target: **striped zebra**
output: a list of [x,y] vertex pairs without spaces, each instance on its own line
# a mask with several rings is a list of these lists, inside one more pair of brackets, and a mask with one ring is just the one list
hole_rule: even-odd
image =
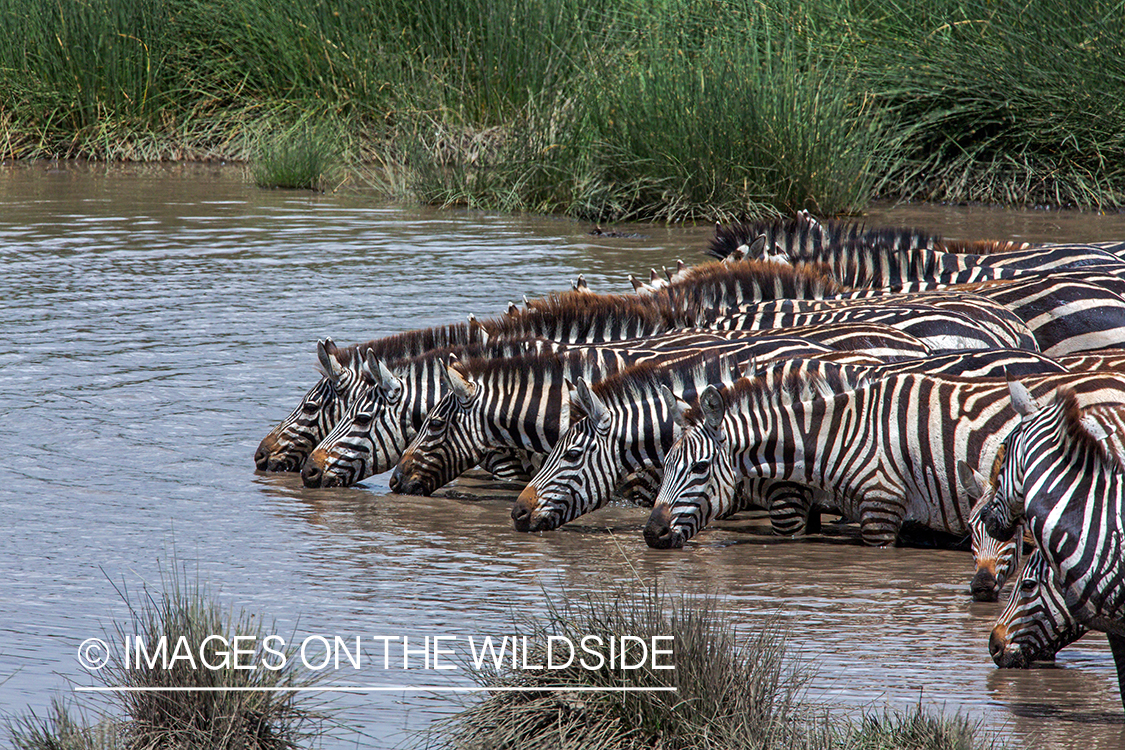
[[932,280],[976,271],[979,278],[1004,278],[1024,272],[1051,272],[1067,269],[1088,271],[1097,268],[1116,276],[1125,271],[1125,264],[1111,252],[1095,245],[1077,244],[1030,247],[1007,243],[983,242],[949,242],[917,230],[896,228],[865,229],[859,225],[819,221],[814,227],[800,221],[776,225],[737,225],[719,228],[708,249],[710,255],[722,259],[765,234],[764,252],[793,264],[808,264],[830,269],[830,276],[851,287],[889,287],[921,280]]
[[[653,547],[679,546],[705,524],[731,507],[733,485],[744,476],[761,476],[801,482],[837,496],[845,516],[859,520],[863,542],[874,545],[893,544],[903,523],[909,520],[940,532],[965,536],[972,501],[957,476],[959,459],[974,467],[990,463],[1002,439],[1019,419],[1007,395],[1007,380],[989,379],[937,378],[917,374],[895,375],[850,389],[828,372],[779,381],[763,374],[738,381],[728,389],[706,388],[684,418],[685,430],[666,458],[664,480],[645,532],[646,541]],[[1125,403],[1125,376],[1102,372],[1094,375],[1056,374],[1026,379],[1038,394],[1066,384],[1082,394],[1084,405]]]
[[1114,656],[1125,707],[1125,473],[1120,446],[1123,423],[1119,401],[1117,408],[1084,409],[1073,389],[1060,387],[1046,405],[1040,407],[1022,382],[1011,383],[1011,401],[1023,420],[1005,441],[1004,455],[992,496],[979,513],[989,533],[1002,540],[1011,538],[1022,517],[1064,592],[1066,607],[1083,626],[1107,633]]
[[369,357],[362,373],[368,387],[307,459],[301,476],[308,487],[347,486],[392,469],[425,420],[427,414],[449,391],[447,366],[450,353],[467,360],[480,358],[493,359],[517,356],[523,353],[552,351],[577,357],[611,355],[624,364],[635,364],[648,359],[667,359],[705,349],[716,356],[726,351],[747,352],[747,356],[825,356],[844,363],[866,364],[872,361],[867,355],[845,351],[836,351],[802,338],[765,336],[725,338],[708,333],[684,332],[596,345],[554,344],[547,346],[539,339],[504,341],[479,347],[436,350],[409,360],[387,363]]
[[763,311],[779,305],[801,312],[858,307],[906,305],[931,305],[949,311],[965,314],[1006,338],[1003,345],[1036,350],[1035,339],[1024,320],[1010,309],[1008,301],[996,302],[983,295],[957,290],[927,290],[904,293],[889,293],[883,290],[849,290],[815,269],[789,267],[773,263],[747,261],[735,264],[711,263],[692,269],[680,280],[667,286],[662,296],[684,316],[700,322],[730,317],[751,310]]
[[[571,425],[516,502],[511,515],[518,531],[548,531],[605,505],[621,478],[643,470],[661,479],[664,458],[673,441],[674,419],[683,406],[676,401],[691,399],[700,389],[699,380],[672,367],[659,369],[635,367],[593,385],[579,383],[571,409]],[[850,383],[909,372],[956,375],[966,377],[1001,377],[1006,371],[1023,375],[1066,372],[1060,365],[1043,356],[1019,350],[984,350],[870,367],[832,367],[841,379],[847,377]],[[779,488],[768,482],[763,488],[741,494],[752,502],[759,499],[770,512],[773,529],[782,535],[804,532],[810,513],[817,507],[833,507],[825,495],[815,496],[791,483]],[[776,363],[758,362],[778,379],[831,367],[821,361],[794,360]],[[740,504],[727,510],[729,514],[750,506]],[[652,504],[653,496],[639,499],[639,504]],[[659,393],[660,386],[670,389],[668,395]]]
[[[540,339],[531,338],[496,341],[482,345],[438,348],[407,360],[391,360],[389,365],[368,350],[358,378],[362,385],[346,410],[306,459],[301,470],[302,481],[306,487],[348,486],[370,476],[390,470],[431,407],[445,391],[445,368],[450,356],[473,357],[510,357],[533,353],[554,352],[558,344]],[[351,435],[361,431],[366,438],[357,450],[351,449]],[[493,463],[489,468],[503,474],[511,469],[510,465]],[[342,452],[348,460],[339,459]]]
[[481,331],[466,324],[456,324],[406,332],[363,343],[339,348],[330,338],[317,343],[317,355],[323,377],[308,391],[294,410],[262,439],[254,455],[255,466],[262,471],[298,471],[309,454],[331,429],[363,386],[360,371],[365,351],[371,351],[377,359],[394,359],[415,356],[431,349],[460,344],[464,345],[483,342]]
[[1089,630],[1071,614],[1066,605],[1065,595],[1054,572],[1039,549],[1032,551],[1005,608],[997,619],[989,637],[989,651],[997,666],[1003,668],[1029,668],[1034,661],[1053,661],[1058,651],[1079,639]]
[[[578,379],[599,380],[625,368],[615,363],[597,362],[582,353],[564,353],[556,356],[540,356],[450,363],[448,370],[451,391],[431,409],[418,433],[405,450],[390,479],[391,490],[404,494],[429,494],[454,479],[477,462],[483,450],[499,448],[517,449],[546,456],[569,424],[569,383]],[[737,371],[737,354],[718,357],[709,353],[672,353],[664,363],[689,358],[708,362],[716,379],[723,370]]]
[[[925,302],[927,297],[909,297],[939,292],[972,294],[979,304],[1006,308],[1008,314],[1022,322],[1018,329],[1029,328],[1040,349],[1053,355],[1119,345],[1125,341],[1125,278],[1087,271],[1028,274],[1012,280],[967,284],[978,279],[970,275],[913,281],[889,290],[883,288],[850,290],[824,274],[819,268],[799,267],[789,268],[777,264],[748,261],[735,264],[711,263],[692,268],[683,278],[665,289],[678,306],[697,315],[729,313],[738,306],[778,299],[810,299],[905,301]],[[990,302],[980,303],[982,297]]]
[[828,301],[780,300],[749,306],[737,314],[711,321],[708,326],[716,330],[765,330],[834,323],[863,323],[888,325],[914,336],[932,353],[959,351],[967,349],[1006,348],[1025,348],[1031,351],[1039,351],[1035,341],[1024,325],[1022,334],[1008,324],[1012,321],[1003,321],[983,310],[971,313],[958,302],[950,302],[961,311],[942,309],[935,300],[925,304],[893,303],[883,304],[872,301],[864,304],[833,304]]
[[[971,548],[976,566],[976,571],[970,583],[970,593],[976,601],[997,601],[1005,582],[1019,566],[1022,544],[1014,540],[1000,541],[988,534],[979,518],[979,511],[983,501],[975,506],[970,516]],[[1054,362],[1071,372],[1091,373],[1108,370],[1120,370],[1125,368],[1125,350],[1102,350],[1102,351],[1054,357]],[[966,465],[959,466],[962,482],[974,497],[983,497],[993,482],[999,469],[998,459],[993,465],[990,477],[986,477]],[[1016,378],[1033,373],[1011,370],[1007,373]],[[1016,538],[1024,536],[1021,531]]]

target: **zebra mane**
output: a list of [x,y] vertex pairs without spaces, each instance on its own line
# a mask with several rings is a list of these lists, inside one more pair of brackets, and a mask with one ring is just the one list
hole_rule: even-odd
[[725,309],[749,302],[786,298],[811,299],[837,295],[847,291],[817,266],[794,266],[757,260],[745,260],[735,263],[711,262],[686,270],[683,277],[667,285],[660,293],[668,296],[678,309],[704,311],[719,308]]
[[412,358],[440,348],[482,343],[483,339],[479,329],[466,323],[459,323],[403,332],[364,343],[337,349],[337,357],[342,364],[350,364],[354,358],[369,349],[376,357],[385,361]]
[[[797,402],[829,398],[840,393],[854,390],[865,383],[866,379],[862,374],[843,365],[824,361],[795,359],[771,362],[755,371],[751,376],[741,378],[728,387],[718,388],[728,409],[738,409],[741,405],[765,402],[773,405],[779,402],[783,405]],[[703,420],[702,411],[697,402],[684,412],[684,422],[689,425],[700,425]]]
[[1029,248],[1031,243],[1006,240],[935,240],[934,249],[943,252],[963,254],[983,255],[1012,252]]
[[[724,356],[716,357],[705,352],[699,352],[671,363],[648,361],[634,365],[595,383],[590,386],[591,391],[610,407],[624,406],[648,399],[659,398],[660,385],[667,385],[674,392],[682,392],[686,385],[714,380],[721,377],[724,369],[728,370],[732,379],[737,377],[736,359]],[[587,416],[578,399],[572,397],[571,406],[572,420]]]
[[783,251],[795,262],[819,260],[839,248],[852,244],[861,246],[884,245],[895,249],[932,248],[941,238],[916,229],[890,227],[867,229],[862,223],[827,220],[819,221],[802,215],[795,218],[764,222],[742,223],[718,227],[706,253],[720,259],[726,258],[740,246],[749,244],[762,235],[766,235],[766,248],[774,252]]
[[1086,410],[1081,409],[1077,396],[1072,388],[1064,386],[1057,389],[1054,395],[1054,403],[1062,408],[1060,420],[1067,436],[1085,450],[1094,452],[1108,466],[1117,472],[1125,472],[1125,464],[1117,453],[1109,448],[1108,443],[1095,437],[1083,423],[1084,418],[1103,410],[1097,408]]
[[536,337],[518,337],[514,338],[496,339],[483,343],[478,342],[473,344],[440,347],[415,356],[386,361],[387,366],[394,372],[406,370],[431,362],[448,363],[450,355],[456,356],[459,360],[466,361],[481,359],[509,358],[535,353],[549,353],[554,351],[556,342]]
[[557,351],[528,351],[509,356],[484,356],[460,359],[457,366],[469,377],[477,381],[508,379],[514,374],[522,376],[531,373],[536,375],[558,373],[562,376],[567,365],[580,365],[591,360],[590,352],[585,350]]
[[544,298],[529,300],[527,309],[515,311],[507,315],[482,321],[482,325],[489,335],[506,336],[542,336],[559,341],[576,342],[597,342],[624,337],[609,332],[621,330],[636,331],[635,336],[657,333],[681,326],[686,322],[666,300],[657,300],[630,295],[609,295],[570,292],[550,295]]

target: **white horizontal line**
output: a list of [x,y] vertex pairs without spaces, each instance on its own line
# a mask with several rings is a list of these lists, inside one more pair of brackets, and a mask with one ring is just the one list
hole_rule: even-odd
[[114,686],[75,686],[74,692],[114,692],[118,693],[179,692],[676,692],[678,688],[671,686],[645,687],[614,686],[598,687],[547,686],[543,687],[508,686],[493,687],[477,686],[436,686],[414,685],[392,686],[357,686],[305,687],[140,687]]

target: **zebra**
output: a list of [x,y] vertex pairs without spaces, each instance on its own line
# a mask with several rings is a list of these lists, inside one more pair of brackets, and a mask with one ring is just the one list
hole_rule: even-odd
[[[997,601],[1006,580],[1019,566],[1023,543],[1014,540],[1002,542],[988,534],[979,518],[979,511],[983,501],[973,507],[970,517],[971,549],[977,567],[970,584],[970,593],[976,601]],[[1096,352],[1059,356],[1052,360],[1069,371],[1088,373],[1125,368],[1125,350],[1102,350]],[[995,460],[990,477],[985,477],[967,465],[960,465],[961,480],[972,496],[983,497],[994,481],[999,468],[999,460]],[[1014,377],[1020,377],[1034,373],[1009,369],[1006,373]],[[1022,537],[1022,531],[1017,537]]]
[[[429,494],[455,478],[476,463],[482,451],[497,447],[515,448],[542,455],[549,452],[569,423],[569,381],[599,379],[624,369],[619,363],[598,361],[582,353],[565,353],[555,356],[532,356],[493,360],[475,360],[451,363],[448,369],[450,392],[431,409],[418,433],[405,450],[391,477],[391,489],[402,494]],[[722,368],[734,367],[730,357],[716,357],[710,353],[673,353],[665,362],[686,358],[701,358],[710,363],[716,377]]]
[[[606,353],[620,356],[623,363],[635,364],[648,359],[685,355],[704,348],[716,356],[724,351],[745,351],[750,356],[807,356],[814,353],[843,363],[870,364],[869,356],[847,351],[836,351],[802,338],[769,336],[724,338],[707,332],[685,332],[597,345],[548,344],[539,339],[500,341],[485,346],[438,349],[414,359],[385,363],[370,356],[362,371],[367,388],[306,460],[301,476],[307,487],[348,486],[393,468],[431,410],[448,391],[447,362],[452,353],[463,359],[511,357],[533,352],[600,356]],[[522,479],[510,470],[500,478]],[[495,466],[486,468],[496,475]]]
[[[729,314],[735,307],[779,299],[879,300],[886,302],[925,302],[927,293],[971,293],[976,303],[1006,308],[1008,314],[1022,322],[1017,329],[1029,328],[1040,350],[1055,355],[1125,343],[1125,278],[1087,271],[1025,275],[1013,280],[967,284],[977,278],[963,274],[936,280],[915,281],[890,289],[848,289],[815,267],[789,267],[754,261],[745,261],[737,264],[709,263],[692,269],[680,280],[665,287],[666,295],[682,308],[692,310],[695,315]],[[990,302],[980,303],[982,297]]]
[[[698,381],[671,367],[658,369],[635,367],[595,384],[580,383],[572,397],[571,424],[514,505],[512,517],[518,531],[549,531],[605,504],[622,477],[644,470],[661,479],[664,457],[672,442],[675,415],[700,388]],[[847,373],[852,381],[908,372],[957,375],[965,377],[998,377],[1007,372],[1022,374],[1064,373],[1064,368],[1046,357],[1021,350],[983,350],[868,367],[833,368],[842,376]],[[781,534],[802,533],[814,506],[832,506],[823,497],[817,498],[789,486],[744,493],[744,498],[772,497],[762,504],[769,510],[774,531]],[[782,379],[793,370],[827,367],[804,359],[780,363],[762,362]],[[637,502],[652,505],[653,497],[645,497]],[[671,391],[665,395],[658,392],[662,385]]]
[[[443,347],[406,360],[392,360],[387,364],[368,349],[360,371],[361,388],[346,411],[307,457],[301,470],[302,481],[306,487],[347,486],[392,468],[429,409],[443,392],[444,378],[443,371],[450,356],[479,357],[507,357],[555,351],[558,345],[542,339],[530,338],[497,341],[469,347]],[[510,465],[491,462],[489,469],[503,477],[513,470]],[[366,438],[357,446],[353,444],[358,433]]]
[[832,323],[881,323],[913,335],[932,353],[947,352],[969,349],[1004,348],[1022,348],[1032,351],[1039,351],[1036,342],[1022,322],[1016,321],[1023,329],[1022,333],[1009,321],[1003,321],[983,310],[972,311],[959,302],[950,301],[951,310],[942,309],[937,301],[925,304],[892,303],[882,304],[873,301],[862,304],[804,300],[779,300],[746,307],[739,313],[711,321],[708,326],[717,330],[763,330]]
[[[635,366],[594,384],[579,378],[571,394],[570,421],[534,478],[519,495],[511,514],[516,531],[548,531],[603,506],[615,494],[622,494],[636,504],[651,505],[660,480],[663,456],[671,442],[677,400],[689,398],[715,379],[714,369],[708,360],[695,359],[659,366],[650,363]],[[744,491],[745,501],[770,508],[774,497],[794,489],[781,483],[760,482]],[[719,372],[733,377],[722,382],[732,383],[738,372]],[[648,485],[635,481],[637,476],[652,479]],[[662,397],[661,389],[666,389],[670,397]]]
[[737,225],[718,229],[707,251],[712,256],[722,259],[763,234],[767,236],[763,251],[792,264],[811,264],[828,269],[839,282],[855,287],[888,287],[923,280],[931,280],[979,269],[980,278],[1000,278],[1030,271],[1051,272],[1066,269],[1090,270],[1096,268],[1112,274],[1120,274],[1125,268],[1120,258],[1102,247],[1078,244],[1031,247],[1014,243],[978,242],[952,243],[916,230],[896,228],[865,229],[858,225],[824,222],[811,226],[798,221],[779,225]]
[[1040,550],[1034,549],[1030,555],[1005,608],[997,619],[989,638],[989,653],[999,668],[1027,668],[1035,661],[1053,661],[1058,651],[1076,641],[1088,632],[1088,628],[1078,622],[1066,606],[1065,595],[1054,572]]
[[1022,381],[1010,383],[1012,404],[1022,417],[1019,426],[1005,441],[1005,452],[992,496],[979,513],[989,533],[1002,540],[1010,538],[1022,517],[1064,592],[1066,608],[1087,628],[1106,632],[1114,655],[1123,702],[1125,707],[1125,468],[1120,447],[1122,422],[1119,401],[1117,409],[1084,409],[1071,388],[1058,388],[1048,403],[1040,407]]
[[[956,476],[958,459],[977,467],[991,459],[1003,437],[1019,420],[1007,396],[1006,379],[937,378],[918,374],[893,375],[851,388],[829,369],[782,380],[763,372],[721,390],[710,386],[699,395],[698,404],[683,415],[684,431],[666,458],[662,485],[644,534],[651,547],[677,547],[730,505],[734,483],[743,476],[764,476],[809,484],[836,495],[845,516],[859,520],[862,540],[871,545],[893,544],[904,521],[913,521],[935,530],[962,536],[968,532],[969,496]],[[1112,373],[1043,375],[1026,380],[1041,394],[1064,384],[1079,390],[1087,406],[1125,402],[1125,376]]]

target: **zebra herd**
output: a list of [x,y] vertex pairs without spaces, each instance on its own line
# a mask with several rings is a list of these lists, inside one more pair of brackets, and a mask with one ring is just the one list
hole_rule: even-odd
[[998,666],[1022,666],[1048,658],[1089,630],[1106,631],[1125,686],[1125,244],[1027,246],[1009,242],[951,242],[919,232],[816,220],[803,214],[793,219],[719,227],[708,251],[717,260],[633,282],[634,294],[595,295],[580,277],[572,290],[509,305],[507,313],[341,347],[327,339],[316,344],[323,377],[261,442],[254,463],[263,471],[298,471],[308,487],[346,486],[390,470],[393,492],[428,495],[474,466],[525,485],[510,514],[517,531],[548,532],[616,499],[653,507],[642,534],[651,548],[679,548],[714,520],[750,508],[763,508],[778,535],[816,533],[823,510],[856,521],[863,543],[894,544],[908,525],[971,541],[978,568],[970,587],[974,599],[993,600],[1017,568],[1025,542],[1035,547],[989,642]]

